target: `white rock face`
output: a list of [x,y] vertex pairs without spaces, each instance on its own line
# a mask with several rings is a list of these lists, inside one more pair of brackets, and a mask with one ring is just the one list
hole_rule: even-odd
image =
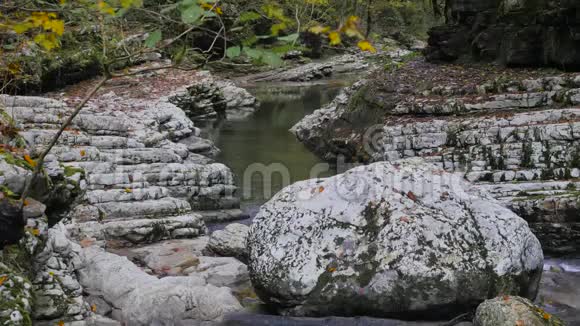
[[103,299],[116,309],[121,310],[121,321],[126,325],[175,325],[184,320],[211,321],[218,321],[227,313],[241,310],[241,306],[228,288],[207,285],[201,277],[168,277],[161,279],[147,274],[131,262],[127,258],[108,253],[96,247],[89,247],[82,250],[82,256],[86,267],[79,272],[81,282],[89,292],[93,289],[98,289],[102,295]]
[[[214,146],[198,136],[200,131],[181,109],[168,102],[167,98],[143,99],[120,96],[110,92],[95,97],[87,105],[64,133],[47,158],[45,165],[50,176],[63,175],[70,177],[78,189],[77,202],[65,201],[62,205],[71,204],[70,217],[79,229],[78,236],[88,235],[97,239],[119,240],[131,243],[149,242],[172,238],[192,237],[204,233],[203,217],[191,212],[199,210],[222,210],[237,209],[240,205],[232,195],[236,188],[231,171],[225,165],[214,162],[203,154]],[[6,107],[4,111],[14,118],[23,138],[30,144],[32,153],[38,153],[48,144],[62,121],[70,114],[72,109],[64,102],[45,98],[0,96],[0,103]],[[9,172],[0,180],[2,184],[22,183],[22,174],[19,167],[1,167]]]
[[450,314],[503,292],[535,298],[542,271],[543,256],[539,241],[531,232],[526,222],[483,192],[476,190],[458,174],[451,174],[417,158],[393,163],[384,162],[356,168],[335,177],[299,182],[284,189],[262,207],[251,226],[248,238],[249,266],[253,285],[262,299],[279,307],[284,313],[298,315],[356,315],[389,316],[426,314],[430,316]]
[[228,225],[222,230],[215,231],[211,234],[208,245],[208,249],[221,256],[230,257],[234,257],[243,260],[247,259],[246,241],[249,230],[247,225],[237,223],[233,223]]

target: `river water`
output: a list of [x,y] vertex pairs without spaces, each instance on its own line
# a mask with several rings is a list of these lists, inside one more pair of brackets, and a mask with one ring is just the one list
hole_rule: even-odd
[[286,186],[297,181],[318,177],[325,177],[335,174],[334,169],[322,161],[304,147],[289,130],[299,120],[331,101],[348,82],[339,80],[330,80],[320,84],[313,84],[298,86],[265,84],[247,89],[262,103],[256,113],[242,120],[227,120],[216,122],[212,127],[205,130],[221,151],[216,160],[229,166],[234,173],[239,190],[237,195],[240,196],[242,209],[252,217],[258,208],[280,190]]

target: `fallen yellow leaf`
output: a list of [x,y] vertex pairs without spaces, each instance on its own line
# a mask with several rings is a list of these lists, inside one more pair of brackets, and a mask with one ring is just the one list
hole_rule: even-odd
[[132,193],[133,191],[133,190],[129,188],[126,188],[124,189],[125,193]]
[[367,51],[372,53],[376,53],[377,51],[375,47],[368,41],[367,40],[363,40],[359,42],[358,43],[358,47],[363,51]]
[[1,277],[0,278],[0,286],[2,286],[2,284],[9,278],[5,275]]

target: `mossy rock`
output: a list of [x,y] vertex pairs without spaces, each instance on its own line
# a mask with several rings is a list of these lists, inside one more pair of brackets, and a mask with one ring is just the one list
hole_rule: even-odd
[[[28,279],[19,268],[10,266],[14,263],[11,259],[6,257],[11,255],[5,252],[0,258],[0,325],[32,325],[31,316],[32,296],[31,291],[32,285]],[[18,251],[18,246],[14,246],[9,249]]]
[[546,312],[539,307],[534,305],[530,300],[516,296],[502,296],[483,302],[477,309],[474,321],[475,326],[541,326],[558,326],[565,325],[564,322],[557,317]]

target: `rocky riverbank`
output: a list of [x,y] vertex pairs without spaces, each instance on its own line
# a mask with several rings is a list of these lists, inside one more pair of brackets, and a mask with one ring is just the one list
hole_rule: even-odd
[[[203,72],[157,71],[111,81],[93,98],[63,134],[45,161],[46,186],[35,186],[35,197],[47,200],[49,219],[45,215],[44,205],[34,217],[39,217],[44,226],[30,225],[35,220],[29,217],[26,237],[38,245],[34,249],[25,243],[10,246],[33,262],[33,268],[17,271],[3,265],[9,274],[32,281],[32,294],[22,298],[36,297],[34,304],[17,304],[16,317],[8,310],[2,312],[2,320],[14,318],[21,324],[29,324],[31,319],[37,324],[52,324],[62,321],[83,321],[91,325],[94,313],[134,325],[149,325],[160,320],[165,324],[189,319],[201,321],[220,320],[226,312],[239,311],[242,307],[228,286],[244,282],[245,265],[233,258],[202,256],[207,242],[205,222],[233,220],[244,216],[234,195],[236,188],[231,171],[211,158],[218,150],[212,142],[200,137],[200,131],[191,121],[200,118],[207,119],[221,114],[233,117],[243,116],[257,108],[257,100],[244,90]],[[7,140],[2,155],[2,186],[4,196],[19,196],[34,162],[27,157],[38,155],[50,141],[60,125],[94,82],[86,82],[69,88],[48,98],[2,96],[3,126],[15,129],[14,140]],[[182,248],[187,265],[170,271],[163,260],[166,251],[175,252]],[[65,222],[48,229],[48,219],[53,223],[63,218]],[[190,107],[194,102],[204,115]],[[132,262],[112,252],[133,258]],[[13,225],[13,233],[24,226]],[[8,296],[6,300],[21,300]],[[167,274],[173,277],[159,279]]]
[[[485,85],[484,105],[471,100],[481,87],[452,86],[418,91],[414,78],[406,79],[407,92],[385,91],[379,83],[359,82],[347,89],[331,105],[308,117],[293,130],[316,152],[330,161],[343,154],[347,163],[364,156],[367,161],[390,161],[358,168],[332,178],[300,182],[283,190],[262,207],[251,227],[235,223],[209,233],[207,223],[228,222],[245,217],[235,196],[237,188],[230,168],[213,160],[219,149],[209,140],[202,137],[198,124],[222,118],[242,119],[259,107],[255,97],[233,83],[203,72],[159,70],[108,82],[66,130],[44,165],[44,178],[34,183],[34,198],[25,203],[25,221],[12,218],[19,213],[15,202],[35,163],[32,159],[42,150],[94,81],[82,83],[44,97],[1,97],[3,144],[0,160],[2,196],[0,226],[5,242],[0,269],[1,321],[13,325],[158,325],[250,325],[294,323],[298,325],[350,324],[393,325],[434,325],[440,323],[352,317],[357,315],[412,319],[448,319],[472,310],[476,315],[457,318],[465,325],[497,325],[497,320],[524,320],[558,326],[557,313],[569,321],[576,321],[578,292],[560,286],[573,283],[577,274],[567,265],[554,262],[542,272],[543,256],[533,230],[543,242],[551,238],[559,249],[563,240],[539,233],[505,206],[506,200],[496,195],[500,186],[510,184],[506,171],[486,170],[489,165],[474,163],[462,174],[452,174],[462,168],[442,150],[441,157],[419,147],[369,152],[366,157],[341,136],[353,137],[381,116],[380,133],[373,132],[371,147],[388,148],[383,130],[401,127],[402,120],[391,126],[386,118],[420,116],[427,125],[433,107],[442,106],[433,117],[467,119],[463,113],[477,111],[474,121],[491,113],[509,111],[502,102],[519,103],[518,110],[527,110],[526,100],[497,95],[507,87],[524,87],[529,83]],[[565,76],[562,80],[540,79],[538,112],[551,112],[534,118],[518,118],[522,124],[544,126],[537,121],[572,117],[571,108],[543,108],[573,102],[575,77]],[[371,113],[362,110],[396,92],[397,114]],[[275,81],[291,75],[317,78],[317,64],[278,73]],[[335,59],[358,71],[367,71],[370,65],[356,56]],[[453,105],[432,101],[449,93],[457,97]],[[565,151],[553,138],[542,138],[540,143]],[[401,61],[402,51],[389,56],[398,62],[393,66],[414,67]],[[424,156],[424,160],[393,161],[411,156]],[[18,231],[24,229],[24,239],[15,244]],[[540,154],[531,156],[534,164],[542,163]],[[419,64],[414,71],[434,73]],[[365,185],[383,186],[370,193]],[[534,299],[538,293],[537,307],[525,298]],[[392,178],[403,181],[395,188]],[[540,176],[547,167],[538,165]],[[561,110],[559,117],[549,110]],[[418,101],[405,101],[413,95]]]
[[506,70],[490,65],[433,65],[416,59],[394,72],[380,72],[368,79],[357,83],[337,97],[333,103],[302,120],[292,130],[303,143],[327,161],[358,162],[391,161],[412,157],[420,157],[448,171],[462,172],[466,178],[486,190],[528,222],[548,253],[578,252],[579,247],[578,192],[580,137],[578,130],[580,76],[576,74],[563,74],[548,70]]

